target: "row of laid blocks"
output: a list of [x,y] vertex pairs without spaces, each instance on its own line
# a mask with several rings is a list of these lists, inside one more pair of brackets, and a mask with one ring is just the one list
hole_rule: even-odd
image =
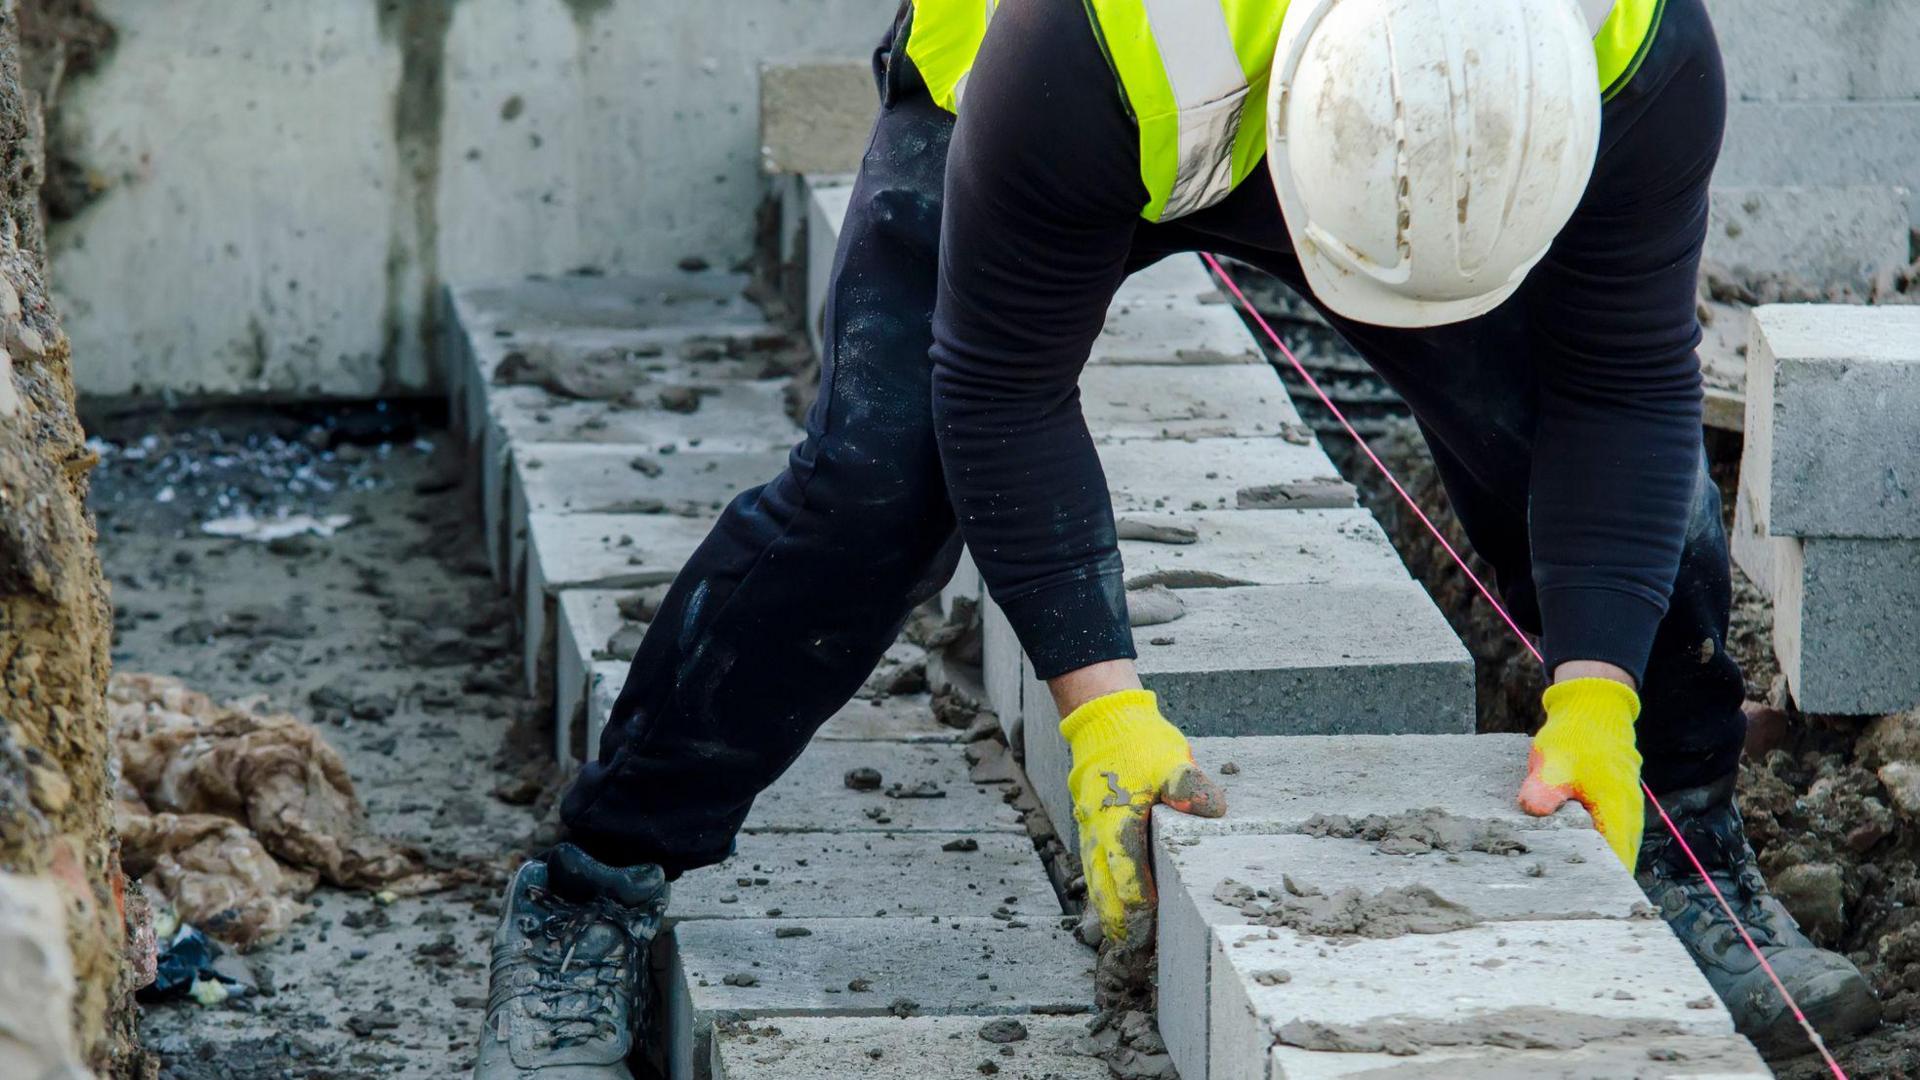
[[1355,1076],[1585,1075],[1650,1060],[1673,1063],[1658,1075],[1757,1078],[1770,1075],[1691,961],[1576,805],[1546,819],[1525,816],[1513,803],[1528,751],[1525,736],[1392,736],[1195,739],[1196,760],[1222,780],[1230,813],[1224,820],[1200,820],[1161,810],[1153,818],[1159,913],[1158,979],[1161,1032],[1182,1080],[1270,1080]]
[[1910,616],[1920,598],[1920,423],[1920,308],[1776,304],[1755,310],[1748,354],[1746,438],[1733,541],[1736,560],[1775,600],[1774,646],[1797,703],[1811,713],[1861,714],[1897,711],[1920,702],[1920,626]]

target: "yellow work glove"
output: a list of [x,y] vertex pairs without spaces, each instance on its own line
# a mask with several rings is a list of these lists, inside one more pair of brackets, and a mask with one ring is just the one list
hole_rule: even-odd
[[1155,694],[1144,689],[1111,693],[1080,706],[1062,721],[1059,729],[1073,752],[1069,783],[1079,835],[1079,849],[1089,899],[1109,940],[1127,941],[1130,920],[1151,909],[1154,902],[1148,845],[1148,815],[1156,803],[1202,817],[1218,817],[1225,813],[1225,796],[1196,766],[1186,737],[1160,714]]
[[1538,816],[1550,815],[1571,798],[1586,808],[1614,853],[1631,872],[1636,866],[1644,825],[1645,806],[1640,781],[1642,758],[1636,747],[1634,726],[1641,704],[1633,688],[1607,678],[1579,678],[1549,687],[1542,698],[1548,719],[1534,737],[1526,778],[1519,792],[1519,804],[1525,812]]

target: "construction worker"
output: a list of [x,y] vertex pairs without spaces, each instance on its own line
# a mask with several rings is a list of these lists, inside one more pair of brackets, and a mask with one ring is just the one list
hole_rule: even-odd
[[1718,498],[1703,465],[1696,281],[1725,110],[1721,59],[1701,0],[915,0],[904,6],[874,58],[882,108],[851,198],[826,307],[820,395],[784,474],[736,498],[676,580],[639,650],[599,748],[563,801],[569,840],[516,875],[497,936],[480,1078],[623,1076],[645,996],[643,952],[662,916],[670,877],[726,859],[751,804],[863,682],[916,605],[936,594],[965,543],[1065,720],[1089,901],[1110,936],[1138,941],[1151,909],[1144,825],[1153,804],[1218,815],[1223,801],[1137,676],[1107,487],[1075,388],[1115,290],[1128,274],[1178,252],[1215,251],[1261,267],[1307,296],[1413,409],[1467,536],[1495,569],[1508,608],[1540,642],[1551,684],[1519,799],[1535,814],[1580,800],[1750,1035],[1768,1050],[1791,1050],[1798,1033],[1756,962],[1664,827],[1645,830],[1644,777],[1788,987],[1829,1035],[1875,1024],[1875,996],[1847,959],[1814,947],[1766,890],[1731,797],[1743,736],[1743,677],[1725,649],[1731,584]]

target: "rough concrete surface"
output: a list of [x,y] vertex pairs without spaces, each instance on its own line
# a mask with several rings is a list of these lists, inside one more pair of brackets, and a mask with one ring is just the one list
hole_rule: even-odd
[[1603,1039],[1569,1049],[1508,1049],[1487,1047],[1432,1049],[1410,1056],[1380,1053],[1314,1052],[1281,1045],[1271,1053],[1268,1080],[1537,1080],[1770,1080],[1773,1074],[1747,1040],[1740,1037],[1628,1035]]
[[[991,919],[719,920],[679,924],[665,942],[667,974],[664,986],[671,1080],[707,1076],[711,1027],[716,1020],[808,1016],[835,1017],[1066,1014],[1092,1011],[1092,954],[1054,920],[1019,927]],[[778,937],[779,929],[798,926],[812,931],[804,937]]]
[[689,872],[674,883],[670,917],[678,921],[701,919],[970,916],[1048,924],[1060,916],[1059,904],[1031,841],[1024,833],[751,833],[741,836],[734,855],[721,866]]
[[1150,532],[1152,526],[1170,527],[1182,533],[1190,530],[1194,542],[1174,544],[1142,540],[1121,539],[1120,549],[1129,589],[1160,583],[1176,590],[1238,585],[1385,584],[1406,582],[1406,569],[1382,531],[1365,510],[1345,510],[1157,512],[1130,512],[1123,520]]
[[840,173],[857,171],[879,106],[871,60],[851,52],[846,59],[762,62],[759,105],[761,168],[768,173]]
[[[785,832],[837,831],[865,833],[1024,832],[1015,811],[1004,802],[1004,785],[971,781],[962,748],[956,745],[885,742],[815,741],[783,775],[757,799],[745,825],[748,831]],[[881,787],[868,791],[851,790],[844,781],[847,773],[862,767],[879,771]]]
[[1920,540],[1874,540],[1810,537],[1775,541],[1779,555],[1773,635],[1775,652],[1795,701],[1803,711],[1827,714],[1872,715],[1903,710],[1920,703],[1920,627],[1913,614],[1920,609]]
[[1920,53],[1920,14],[1907,5],[1871,0],[1706,0],[1725,62],[1730,97],[1758,101],[1920,98],[1920,75],[1911,58]]
[[1828,536],[1920,539],[1920,425],[1913,422],[1920,413],[1920,306],[1769,305],[1755,309],[1748,361],[1748,447],[1743,459],[1742,483],[1750,490],[1756,526],[1770,536]]
[[852,1076],[881,1080],[906,1080],[983,1075],[1009,1080],[1110,1080],[1106,1063],[1082,1050],[1088,1022],[1082,1018],[1031,1016],[1009,1021],[951,1017],[793,1019],[729,1024],[714,1039],[714,1080],[840,1080]]
[[1643,1035],[1732,1035],[1731,1019],[1680,945],[1660,920],[1574,920],[1486,923],[1442,934],[1338,942],[1278,928],[1221,928],[1214,931],[1209,1080],[1263,1077],[1269,1052],[1277,1043],[1308,1050],[1404,1054],[1435,1046],[1508,1045],[1571,1048],[1596,1039]]
[[101,0],[97,7],[119,31],[118,47],[90,78],[70,80],[61,108],[68,146],[104,189],[95,203],[55,235],[59,279],[92,394],[318,392],[365,396],[432,385],[426,357],[438,280],[483,281],[535,272],[672,273],[686,259],[727,267],[751,254],[760,199],[759,64],[769,56],[859,56],[869,53],[895,6],[872,0],[732,7],[643,0],[530,0],[524,3],[271,5],[238,10],[225,0],[191,0],[160,6],[138,0]]
[[[1325,734],[1465,731],[1473,725],[1473,680],[1471,659],[1422,589],[1405,580],[1386,584],[1293,585],[1181,590],[1187,613],[1179,622],[1144,632],[1137,663],[1144,686],[1159,693],[1163,710],[1194,735]],[[1420,702],[1420,712],[1410,715],[1407,703]]]
[[1224,305],[1202,305],[1184,297],[1134,299],[1118,296],[1091,350],[1089,364],[1264,364],[1246,329],[1232,309]]
[[[1734,101],[1729,104],[1726,132],[1714,179],[1728,186],[1802,186],[1913,185],[1920,156],[1920,100],[1875,100],[1853,101]],[[1909,209],[1920,214],[1920,203]]]
[[1183,440],[1127,440],[1099,446],[1099,453],[1116,514],[1158,510],[1182,511],[1225,510],[1240,508],[1240,491],[1337,477],[1330,462],[1317,446],[1303,446],[1275,437],[1252,439],[1210,438],[1190,442]]
[[1079,381],[1082,414],[1096,439],[1247,437],[1285,435],[1300,440],[1311,438],[1278,377],[1271,369],[1258,365],[1142,365],[1087,366]]
[[1645,905],[1644,898],[1597,833],[1584,830],[1517,830],[1496,821],[1523,849],[1497,855],[1469,849],[1392,856],[1366,840],[1295,834],[1227,834],[1173,843],[1163,828],[1155,845],[1154,874],[1159,893],[1159,1027],[1183,1080],[1207,1080],[1207,1007],[1213,927],[1263,922],[1263,912],[1293,889],[1331,895],[1351,888],[1367,894],[1416,883],[1469,910],[1477,921],[1540,918],[1628,918]]
[[1912,195],[1908,188],[1888,185],[1845,187],[1718,187],[1713,190],[1705,258],[1740,275],[1786,271],[1817,285],[1845,283],[1865,292],[1881,274],[1904,270],[1912,260],[1909,241]]

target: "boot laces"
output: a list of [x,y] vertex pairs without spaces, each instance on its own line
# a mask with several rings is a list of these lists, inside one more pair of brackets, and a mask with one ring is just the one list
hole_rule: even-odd
[[[1780,945],[1782,931],[1764,879],[1754,863],[1754,856],[1736,809],[1719,806],[1675,821],[1757,945],[1764,947]],[[1721,943],[1729,947],[1738,936],[1738,926],[1730,920],[1705,881],[1694,872],[1671,835],[1661,835],[1652,854],[1652,870],[1668,889],[1677,891],[1683,898],[1688,917],[1703,937],[1707,931],[1728,939]]]
[[[562,901],[554,904],[561,909],[540,921],[536,932],[550,944],[523,954],[521,962],[531,969],[534,1012],[545,1024],[549,1041],[555,1046],[569,1046],[615,1037],[622,1033],[613,1018],[623,994],[633,994],[631,960],[638,948],[627,926],[625,910],[605,901],[577,905]],[[621,947],[606,955],[582,956],[578,950],[585,933],[601,922],[611,924],[624,939]],[[536,901],[555,902],[543,889],[533,897]]]

